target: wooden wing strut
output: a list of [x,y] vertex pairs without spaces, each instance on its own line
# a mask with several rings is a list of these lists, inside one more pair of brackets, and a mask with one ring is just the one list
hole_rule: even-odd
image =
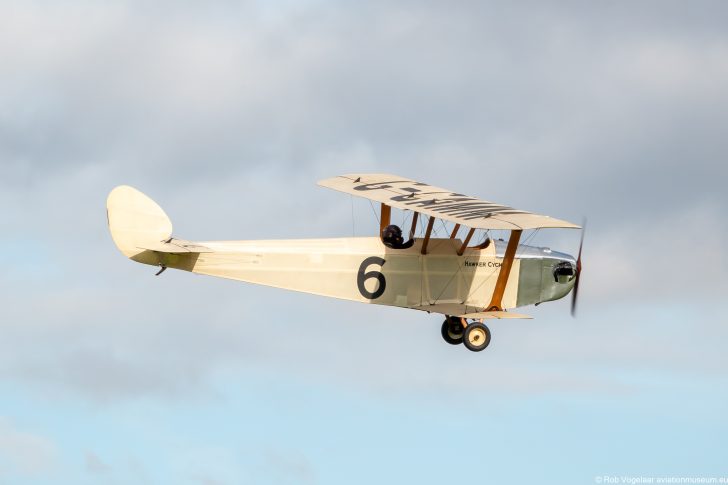
[[457,253],[461,257],[467,247],[476,229],[472,228],[471,228],[468,233],[460,248]]
[[500,270],[491,301],[486,311],[502,311],[502,299],[511,270],[522,231],[520,230],[513,230],[509,239],[504,258]]
[[391,208],[389,205],[382,203],[381,206],[380,229],[380,239],[385,229],[390,224],[391,218]]
[[430,216],[428,222],[427,228],[421,249],[421,254],[427,254],[427,248],[433,228],[434,224],[436,218],[434,216]]
[[416,230],[417,224],[419,218],[419,214],[420,213],[414,212],[412,216],[412,221],[410,230],[409,234],[409,238],[412,239],[414,236]]

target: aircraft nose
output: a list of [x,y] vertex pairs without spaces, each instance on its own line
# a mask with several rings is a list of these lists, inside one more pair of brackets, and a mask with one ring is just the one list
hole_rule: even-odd
[[576,279],[576,261],[567,254],[559,254],[544,261],[542,281],[542,286],[541,301],[550,301],[559,299],[564,297],[573,289]]

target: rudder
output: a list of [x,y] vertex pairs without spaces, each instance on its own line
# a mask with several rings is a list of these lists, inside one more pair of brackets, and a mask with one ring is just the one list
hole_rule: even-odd
[[147,249],[156,247],[171,238],[173,227],[169,218],[162,208],[150,198],[133,187],[122,185],[113,189],[107,199],[107,215],[109,228],[113,240],[119,250],[126,256],[131,258]]

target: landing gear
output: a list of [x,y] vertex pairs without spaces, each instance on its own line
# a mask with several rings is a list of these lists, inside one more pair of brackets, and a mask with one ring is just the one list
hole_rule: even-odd
[[463,333],[463,342],[466,348],[474,352],[479,352],[485,349],[489,345],[491,338],[491,333],[488,327],[482,323],[478,322],[473,322],[466,327]]
[[474,322],[468,323],[463,318],[452,316],[447,316],[441,327],[441,333],[444,340],[449,344],[453,345],[464,344],[470,351],[479,352],[483,350],[489,345],[491,338],[491,333],[488,327],[480,322]]
[[463,343],[463,336],[465,328],[463,325],[461,318],[449,316],[445,320],[442,325],[441,330],[442,337],[448,344],[455,345]]

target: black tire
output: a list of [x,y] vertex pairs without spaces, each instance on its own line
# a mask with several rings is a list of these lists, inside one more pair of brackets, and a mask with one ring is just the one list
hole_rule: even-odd
[[491,333],[488,327],[482,323],[476,322],[468,325],[465,329],[463,335],[463,342],[466,348],[474,352],[479,352],[485,349],[489,345],[491,338]]
[[459,318],[455,317],[448,317],[443,323],[441,329],[441,334],[443,338],[448,344],[457,345],[463,343],[463,338],[464,328],[463,328]]

